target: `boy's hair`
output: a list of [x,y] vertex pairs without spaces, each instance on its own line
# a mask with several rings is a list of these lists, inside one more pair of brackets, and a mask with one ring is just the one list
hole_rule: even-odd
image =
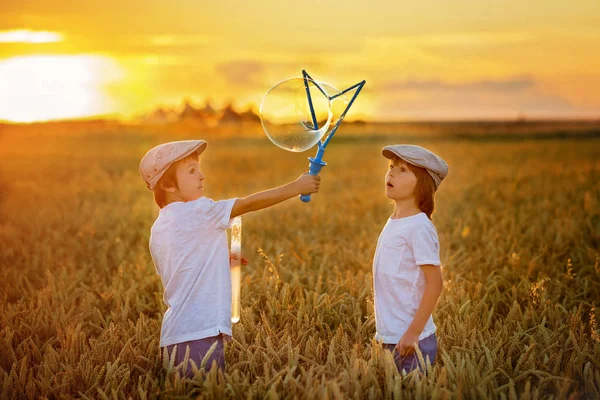
[[424,168],[418,167],[409,163],[406,163],[408,167],[417,179],[415,190],[415,196],[416,202],[420,210],[426,214],[430,220],[435,208],[435,196],[436,186],[434,180]]
[[194,152],[189,155],[178,161],[172,164],[159,180],[154,191],[154,199],[156,203],[161,209],[170,203],[167,202],[167,192],[163,187],[173,187],[178,188],[178,183],[175,174],[176,168],[178,164],[190,159],[198,159],[200,155],[196,152]]

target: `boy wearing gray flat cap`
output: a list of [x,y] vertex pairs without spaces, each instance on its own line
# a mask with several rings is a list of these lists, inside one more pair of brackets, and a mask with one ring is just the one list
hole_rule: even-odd
[[443,281],[440,264],[438,235],[430,217],[434,209],[434,196],[441,183],[448,173],[448,165],[443,159],[421,146],[399,144],[383,147],[382,153],[390,162],[385,178],[385,195],[396,203],[393,212],[379,236],[373,263],[374,295],[376,326],[375,339],[382,342],[384,349],[392,351],[399,371],[423,370],[427,364],[422,365],[416,353],[420,351],[424,360],[434,363],[437,351],[436,327],[431,316],[443,288]]

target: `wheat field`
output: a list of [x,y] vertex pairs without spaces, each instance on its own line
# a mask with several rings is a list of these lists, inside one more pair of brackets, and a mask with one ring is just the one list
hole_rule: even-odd
[[[377,238],[393,207],[384,195],[383,180],[387,163],[380,153],[382,145],[403,142],[401,134],[378,140],[333,140],[326,153],[320,192],[306,205],[294,199],[273,208],[244,216],[242,247],[251,264],[243,269],[241,322],[233,327],[233,340],[226,349],[227,372],[200,373],[192,380],[181,379],[169,359],[161,356],[158,346],[162,312],[162,287],[148,252],[149,231],[156,211],[151,196],[137,174],[137,163],[146,150],[163,141],[199,137],[189,134],[97,133],[71,135],[23,133],[6,133],[0,137],[0,399],[31,398],[221,398],[316,399],[489,398],[493,399],[600,398],[600,171],[600,140],[592,138],[493,141],[424,139],[413,142],[430,148],[448,161],[451,173],[441,186],[433,219],[440,237],[445,288],[434,315],[439,343],[438,361],[426,376],[417,372],[402,376],[396,370],[391,357],[373,339],[372,260]],[[211,140],[203,159],[207,196],[217,199],[240,196],[285,183],[302,174],[312,153],[288,154],[262,138],[237,140]]]

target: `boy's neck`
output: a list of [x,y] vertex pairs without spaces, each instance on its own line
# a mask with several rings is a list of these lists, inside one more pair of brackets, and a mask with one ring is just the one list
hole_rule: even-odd
[[179,194],[175,193],[167,193],[165,201],[165,206],[175,202],[185,202],[185,198],[184,200]]
[[393,213],[391,217],[392,219],[396,219],[403,218],[415,215],[420,213],[421,211],[415,203],[415,198],[408,198],[410,199],[395,200],[395,205]]

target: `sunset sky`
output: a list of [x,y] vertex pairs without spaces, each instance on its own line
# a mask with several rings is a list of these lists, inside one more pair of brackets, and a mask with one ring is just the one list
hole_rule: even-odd
[[488,1],[474,0],[368,1],[359,6],[347,1],[207,1],[177,0],[166,1],[62,0],[4,0],[0,2],[0,120],[22,122],[101,115],[132,116],[162,104],[179,107],[187,96],[200,107],[208,97],[217,108],[230,101],[242,109],[249,104],[258,105],[269,86],[307,70],[314,78],[343,89],[366,78],[367,83],[348,117],[389,120],[516,118],[520,115],[532,118],[600,118],[600,0],[554,1]]

